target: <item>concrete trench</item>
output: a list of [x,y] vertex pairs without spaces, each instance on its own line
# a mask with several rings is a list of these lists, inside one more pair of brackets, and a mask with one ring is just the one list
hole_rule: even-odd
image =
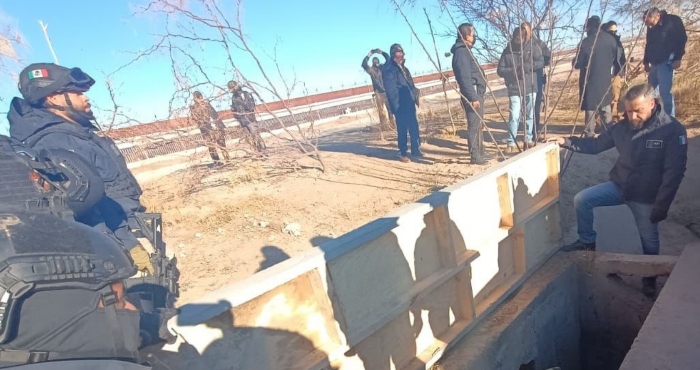
[[[595,253],[578,252],[573,253],[559,253],[544,265],[509,299],[501,305],[460,342],[456,343],[435,366],[432,370],[488,370],[492,369],[533,370],[618,370],[655,302],[641,294],[641,277],[612,275],[595,267]],[[658,278],[658,288],[660,292],[666,278]]]

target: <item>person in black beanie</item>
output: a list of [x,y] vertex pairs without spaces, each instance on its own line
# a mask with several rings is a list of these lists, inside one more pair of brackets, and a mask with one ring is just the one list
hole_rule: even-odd
[[420,158],[423,156],[420,148],[421,141],[416,113],[416,108],[419,104],[419,90],[416,88],[409,70],[405,67],[405,55],[401,44],[393,44],[390,48],[390,53],[391,59],[387,60],[382,70],[382,78],[386,92],[387,99],[392,113],[395,117],[397,126],[399,151],[398,156],[401,162],[410,162],[408,155],[407,135],[410,135],[411,145],[411,155],[415,158]]

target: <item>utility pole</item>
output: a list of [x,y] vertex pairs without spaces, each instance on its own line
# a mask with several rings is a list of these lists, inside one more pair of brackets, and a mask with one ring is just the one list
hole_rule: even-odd
[[53,48],[47,31],[48,25],[49,24],[44,24],[40,19],[38,22],[40,25],[45,36],[48,45],[53,57],[55,64],[59,65],[59,62],[55,52]]

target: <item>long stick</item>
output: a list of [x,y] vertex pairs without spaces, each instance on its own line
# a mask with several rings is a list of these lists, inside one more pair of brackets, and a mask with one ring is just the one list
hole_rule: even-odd
[[[444,97],[451,123],[453,136],[457,134],[456,129],[455,123],[452,115],[447,93],[446,86],[446,80],[444,76],[441,76],[442,87],[443,89]],[[432,23],[425,7],[423,9],[427,19],[431,34],[434,46],[436,56],[436,60],[438,65],[438,69],[442,72],[441,62],[436,43],[435,36],[432,26]]]
[[58,59],[54,50],[47,31],[48,25],[49,24],[44,24],[40,19],[38,22],[40,25],[44,34],[51,53],[52,53],[53,58],[56,65],[60,64],[59,63]]

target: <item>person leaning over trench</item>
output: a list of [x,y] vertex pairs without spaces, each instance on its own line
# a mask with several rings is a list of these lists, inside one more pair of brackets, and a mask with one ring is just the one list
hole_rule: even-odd
[[[660,245],[658,223],[667,218],[669,209],[686,171],[687,153],[687,135],[685,127],[663,109],[659,101],[654,98],[654,88],[647,83],[631,87],[625,95],[625,116],[620,122],[596,137],[562,137],[550,139],[565,149],[586,154],[597,154],[615,147],[619,153],[619,158],[610,172],[610,180],[583,190],[574,196],[574,205],[578,227],[578,240],[562,247],[562,251],[587,250],[596,250],[596,232],[593,227],[594,219],[593,208],[626,204],[633,213],[640,238],[644,255],[659,255]],[[643,277],[643,294],[652,297],[656,294],[656,277]]]

